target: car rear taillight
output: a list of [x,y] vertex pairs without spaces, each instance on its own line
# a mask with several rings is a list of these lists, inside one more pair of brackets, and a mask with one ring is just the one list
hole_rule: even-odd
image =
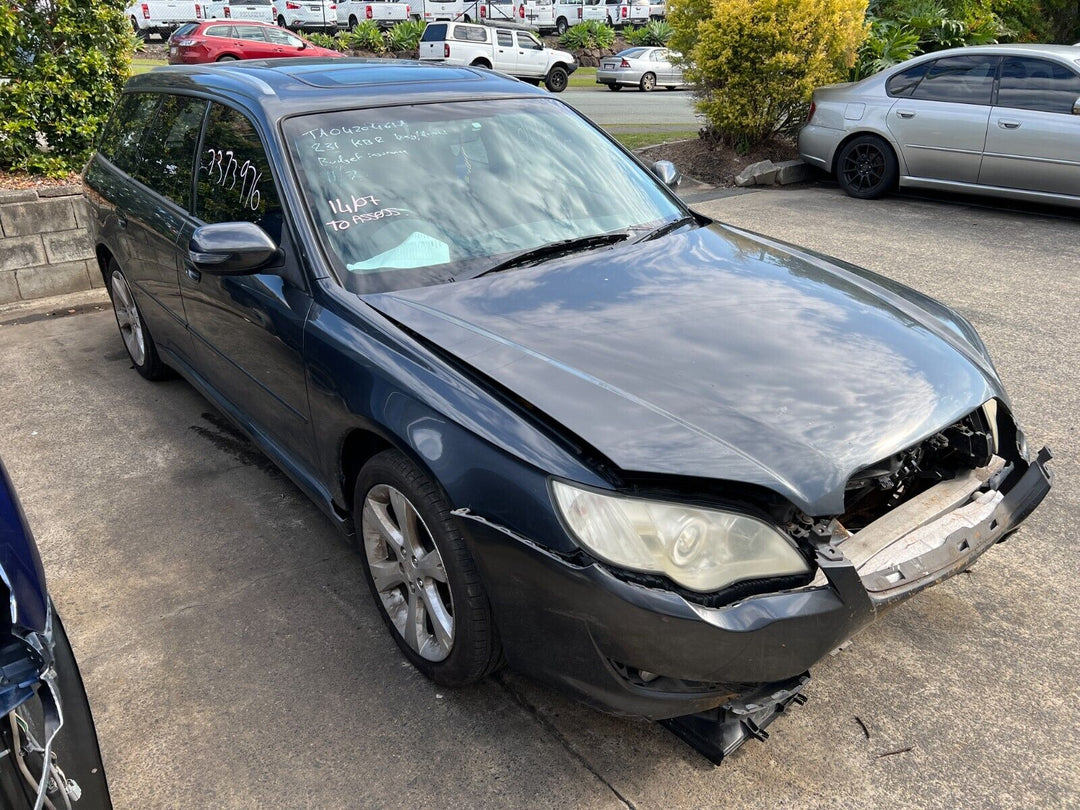
[[411,18],[411,8],[407,4],[406,9],[406,14],[407,18]]
[[373,19],[373,10],[370,5],[365,7],[365,15],[366,19]]
[[480,17],[485,19],[486,15],[486,7],[484,6],[480,6]]
[[450,56],[450,47],[449,43],[444,43],[444,58],[449,58]]
[[631,67],[630,63],[624,58],[622,58],[620,64],[620,68],[627,68]]
[[810,123],[816,111],[816,104],[812,101],[808,111],[806,119],[806,123]]
[[227,18],[231,18],[231,10],[229,6],[224,7],[224,17]]
[[519,6],[519,17],[524,20],[525,14],[525,8],[524,4],[523,4]]
[[150,18],[150,13],[148,3],[141,3],[141,11],[144,19],[149,20]]
[[183,39],[177,40],[174,44],[179,47],[185,48],[194,46],[198,44],[198,40],[190,38],[185,38]]
[[301,4],[289,1],[290,2],[286,2],[286,10],[301,10]]
[[621,16],[625,19],[628,15],[628,9],[625,5],[621,9]]
[[202,8],[200,4],[195,4],[195,15],[196,19],[202,19]]
[[577,9],[577,15],[578,19],[582,19],[583,15],[583,11],[582,7],[579,6]]

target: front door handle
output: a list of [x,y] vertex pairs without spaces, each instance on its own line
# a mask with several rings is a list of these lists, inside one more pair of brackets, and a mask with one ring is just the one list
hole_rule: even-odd
[[910,119],[915,117],[916,113],[912,111],[902,110],[898,110],[896,114],[899,118],[906,119]]
[[1021,127],[1021,123],[1017,121],[1012,121],[1000,119],[999,118],[998,123],[999,127],[1006,129],[1017,129]]

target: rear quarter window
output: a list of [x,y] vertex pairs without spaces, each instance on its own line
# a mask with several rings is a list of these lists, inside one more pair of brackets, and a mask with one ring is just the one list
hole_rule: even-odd
[[890,96],[899,97],[910,97],[926,73],[931,63],[927,62],[896,74],[888,79],[886,86],[887,92]]
[[161,97],[157,94],[149,93],[130,93],[122,96],[104,133],[98,152],[109,159],[116,167],[129,174],[136,166],[140,152],[140,147],[145,133],[153,118]]

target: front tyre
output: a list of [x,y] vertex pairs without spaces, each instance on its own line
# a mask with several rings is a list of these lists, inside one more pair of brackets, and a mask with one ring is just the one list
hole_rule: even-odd
[[884,195],[896,184],[898,176],[898,161],[890,145],[877,135],[861,135],[851,140],[842,147],[836,159],[836,175],[841,188],[850,196],[861,199],[875,199]]
[[545,85],[548,90],[553,93],[561,93],[568,86],[568,74],[565,68],[557,66],[551,69],[545,79]]
[[443,686],[462,686],[478,681],[496,669],[501,661],[501,650],[486,593],[466,544],[437,485],[400,452],[392,450],[375,455],[360,471],[354,491],[354,521],[367,581],[384,620],[405,657],[428,678]]

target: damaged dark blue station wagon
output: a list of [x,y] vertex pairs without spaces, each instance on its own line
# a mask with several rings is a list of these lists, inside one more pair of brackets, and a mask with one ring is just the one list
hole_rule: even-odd
[[[966,568],[1029,515],[1050,489],[1047,450],[1032,456],[982,341],[966,319],[930,298],[870,272],[696,215],[668,189],[673,166],[646,168],[570,107],[531,86],[477,69],[371,62],[296,60],[164,69],[132,79],[85,174],[93,241],[132,363],[149,380],[177,371],[241,427],[357,543],[374,600],[406,658],[441,685],[470,684],[505,663],[607,711],[658,719],[716,762],[804,696],[809,667],[891,606]],[[559,143],[560,161],[522,161]]]

